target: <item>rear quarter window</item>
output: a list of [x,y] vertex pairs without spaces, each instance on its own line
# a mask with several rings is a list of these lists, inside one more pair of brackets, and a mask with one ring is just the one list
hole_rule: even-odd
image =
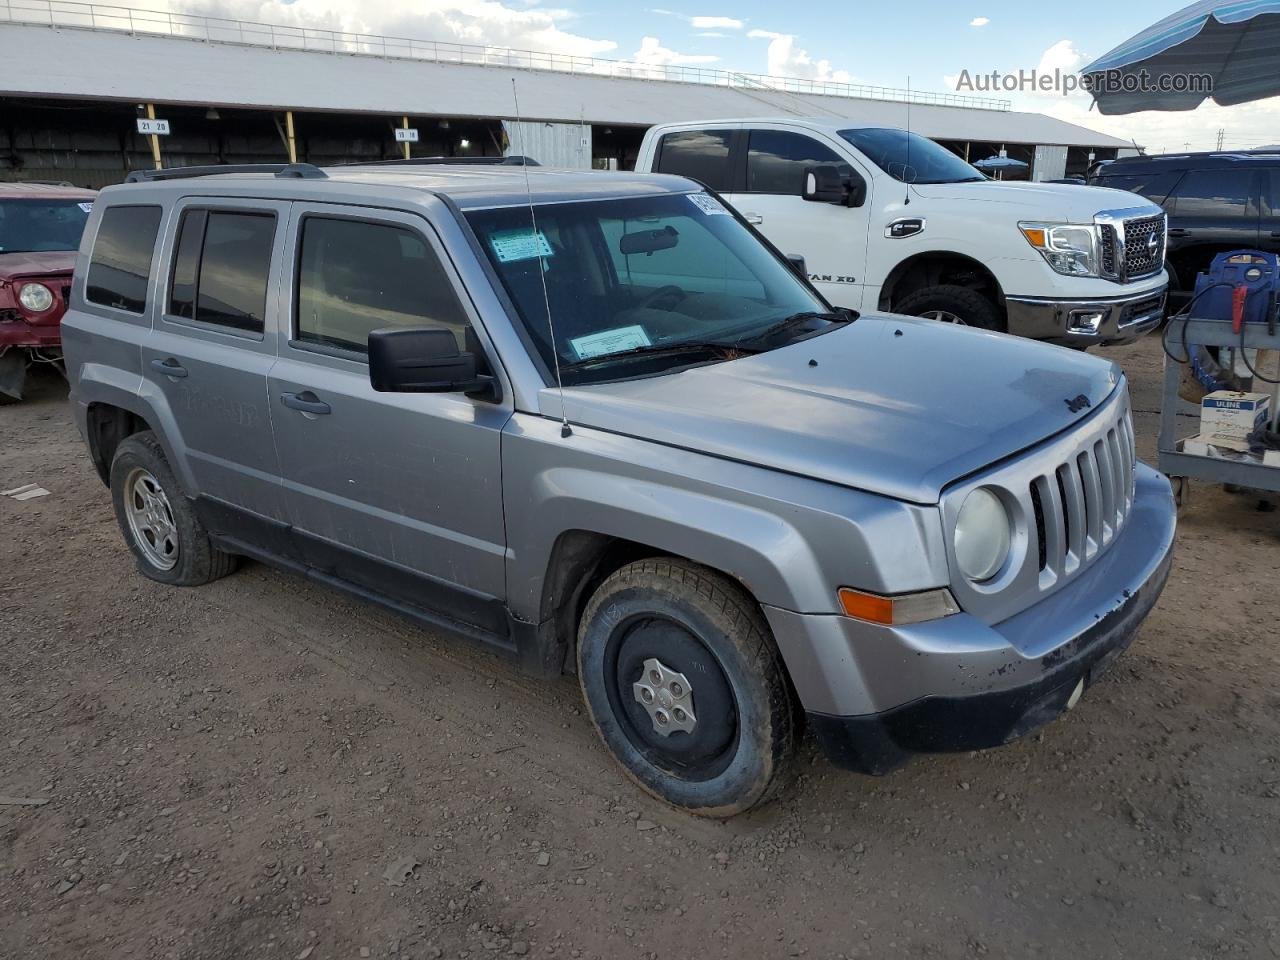
[[86,283],[86,299],[93,303],[139,314],[144,312],[151,265],[161,217],[161,207],[154,205],[121,205],[107,208],[102,215],[91,254]]
[[1166,170],[1135,174],[1102,175],[1093,182],[1098,186],[1119,189],[1135,193],[1158,204],[1163,204],[1185,172],[1184,170]]

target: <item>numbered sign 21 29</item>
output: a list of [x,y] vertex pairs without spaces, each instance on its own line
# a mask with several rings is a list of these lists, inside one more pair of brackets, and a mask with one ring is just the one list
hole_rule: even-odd
[[137,118],[136,122],[137,126],[137,133],[145,135],[159,135],[166,136],[170,134],[170,124],[168,120],[161,119]]

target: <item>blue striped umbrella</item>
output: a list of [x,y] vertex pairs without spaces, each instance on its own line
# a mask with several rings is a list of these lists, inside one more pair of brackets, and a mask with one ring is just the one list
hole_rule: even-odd
[[[1221,105],[1235,105],[1280,94],[1280,0],[1201,0],[1149,27],[1080,71],[1093,86],[1091,91],[1101,113],[1111,115],[1150,110],[1176,111],[1193,109],[1209,97]],[[1194,74],[1208,79],[1207,83],[1194,80]]]

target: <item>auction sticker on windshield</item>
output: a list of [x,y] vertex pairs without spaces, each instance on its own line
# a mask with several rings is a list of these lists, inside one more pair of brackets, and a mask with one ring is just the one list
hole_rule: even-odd
[[600,332],[570,340],[570,344],[573,348],[579,359],[583,360],[651,345],[651,341],[643,327],[637,324]]
[[523,229],[496,232],[491,235],[490,242],[493,250],[500,263],[516,262],[541,257],[546,258],[552,256],[553,251],[544,234],[540,231],[536,233]]
[[688,199],[705,214],[710,215],[728,215],[728,211],[713,197],[707,194],[688,194]]

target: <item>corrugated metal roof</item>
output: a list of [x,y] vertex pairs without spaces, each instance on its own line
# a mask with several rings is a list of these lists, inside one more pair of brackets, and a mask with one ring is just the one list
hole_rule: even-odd
[[431,116],[511,118],[514,114],[511,79],[516,76],[524,119],[627,125],[722,118],[791,115],[840,116],[861,124],[905,126],[909,108],[911,129],[937,139],[1108,147],[1130,146],[1125,141],[1040,114],[932,105],[656,80],[289,50],[110,31],[46,27],[0,23],[0,94],[238,107]]

